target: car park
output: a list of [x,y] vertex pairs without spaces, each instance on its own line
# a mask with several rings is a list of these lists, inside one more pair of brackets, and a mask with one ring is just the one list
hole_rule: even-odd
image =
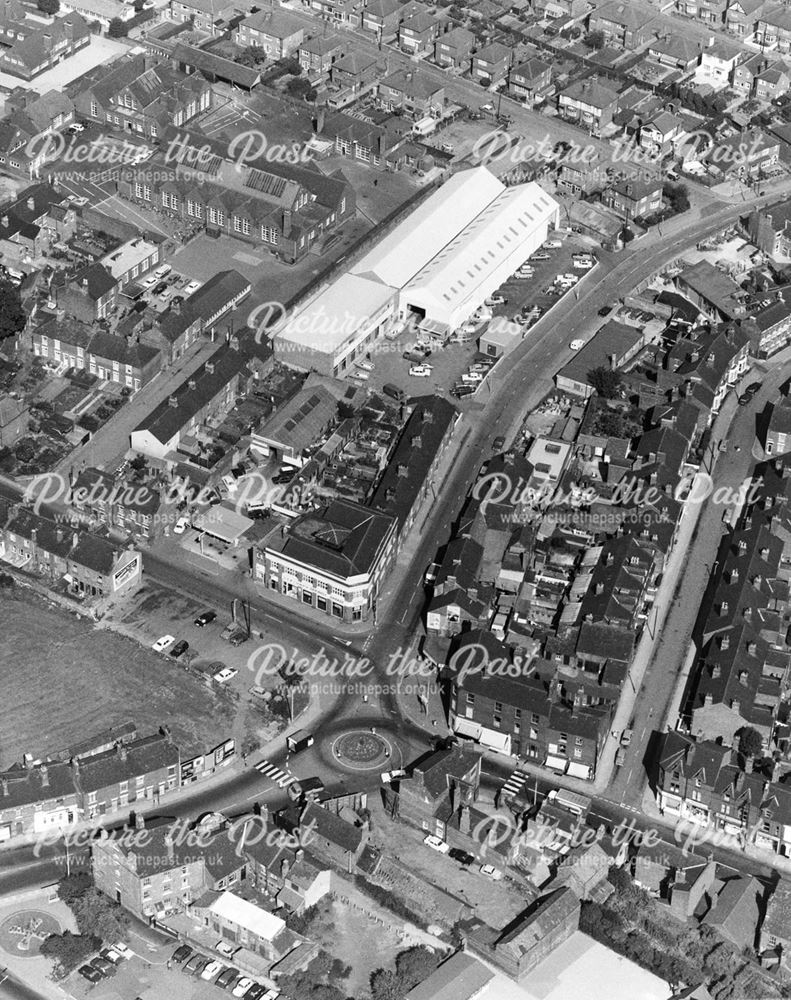
[[431,377],[432,371],[430,367],[423,365],[410,366],[409,375],[415,377]]
[[199,627],[204,627],[216,620],[217,616],[216,611],[208,610],[203,612],[195,619],[194,624]]
[[433,835],[428,835],[423,842],[425,845],[438,852],[444,854],[448,854],[450,850],[450,846],[438,837]]
[[179,640],[172,648],[169,654],[172,658],[176,659],[183,655],[188,650],[189,646],[188,642],[184,640]]
[[239,976],[239,971],[234,968],[230,967],[225,969],[220,974],[215,981],[216,985],[224,989],[228,989],[234,985]]
[[225,683],[230,680],[238,674],[238,670],[230,667],[225,667],[213,674],[213,680],[218,683]]
[[193,951],[191,947],[185,944],[181,944],[174,952],[171,959],[178,964],[181,964],[185,962],[193,955]]
[[226,967],[219,961],[213,960],[206,965],[200,974],[201,979],[208,981],[212,980]]
[[209,959],[205,956],[199,953],[195,953],[186,963],[183,967],[183,971],[192,975],[199,975],[209,963]]
[[175,642],[175,637],[171,635],[164,635],[153,644],[152,649],[156,652],[162,652]]
[[252,980],[246,977],[241,977],[234,987],[232,992],[234,997],[242,998],[254,984]]
[[78,973],[91,983],[97,983],[103,978],[102,974],[92,966],[87,964],[82,966],[78,969]]
[[492,879],[497,881],[501,880],[503,876],[501,871],[493,866],[488,864],[485,864],[480,867],[480,873]]

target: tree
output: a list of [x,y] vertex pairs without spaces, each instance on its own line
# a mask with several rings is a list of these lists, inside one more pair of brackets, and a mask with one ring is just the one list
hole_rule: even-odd
[[279,61],[278,66],[287,74],[294,76],[299,76],[302,71],[301,66],[298,59],[292,56],[285,57]]
[[50,15],[54,15],[58,13],[60,9],[60,4],[59,0],[37,0],[37,8],[43,13]]
[[93,884],[90,876],[85,873],[75,873],[77,874],[63,876],[59,881],[57,890],[60,900],[70,907],[71,907],[74,901],[80,898],[93,888]]
[[372,973],[370,977],[370,983],[372,1000],[403,1000],[404,994],[399,978],[394,971],[379,968]]
[[107,34],[109,38],[119,38],[126,37],[128,30],[128,25],[119,18],[115,17],[109,23]]
[[308,93],[314,89],[305,77],[295,76],[286,83],[286,89],[288,93],[295,97],[306,97]]
[[596,30],[588,33],[583,40],[586,47],[592,50],[599,50],[604,46],[605,42],[604,32],[600,30]]
[[407,993],[420,983],[427,979],[437,968],[438,962],[436,954],[423,945],[417,945],[398,954],[396,958],[396,973],[402,985],[403,992]]
[[737,732],[739,739],[739,751],[745,757],[756,757],[761,755],[763,751],[763,740],[759,732],[751,727],[744,727]]
[[99,890],[93,886],[89,891],[75,898],[70,905],[79,930],[82,934],[94,936],[105,942],[111,942],[125,937],[128,919],[121,906],[113,902]]
[[0,278],[0,341],[16,336],[25,326],[27,318],[22,305],[19,289],[6,278]]
[[621,383],[621,376],[617,371],[601,366],[588,372],[588,380],[590,384],[600,397],[607,399],[612,399],[618,396]]
[[245,48],[236,56],[235,61],[244,66],[253,67],[261,65],[266,62],[266,54],[264,49],[260,46],[250,45]]
[[101,942],[89,936],[77,935],[67,931],[62,934],[54,934],[47,937],[42,943],[40,949],[40,954],[53,960],[53,974],[56,979],[63,979],[76,968],[94,951],[100,946]]

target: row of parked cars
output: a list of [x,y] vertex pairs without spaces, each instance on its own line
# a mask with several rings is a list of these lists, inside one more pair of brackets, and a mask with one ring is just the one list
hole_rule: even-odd
[[479,386],[496,363],[498,359],[484,356],[469,366],[467,371],[461,375],[459,380],[451,389],[451,393],[454,397],[459,398],[474,394]]
[[[445,855],[460,863],[463,868],[467,869],[477,861],[473,855],[459,848],[453,848],[440,838],[434,835],[428,835],[424,840],[424,844],[439,853]],[[496,881],[502,880],[503,876],[502,871],[489,864],[484,864],[479,867],[480,873]]]
[[117,968],[123,961],[132,957],[134,953],[123,943],[118,942],[109,948],[102,949],[100,954],[78,969],[78,973],[89,982],[96,983],[115,974]]
[[[274,1000],[281,995],[279,990],[262,985],[247,977],[240,975],[240,971],[195,951],[189,946],[185,944],[178,947],[172,957],[173,963],[180,966],[183,972],[210,982],[223,989],[231,992],[233,996],[245,1000]],[[234,950],[230,944],[221,940],[217,946],[217,950],[233,955]]]

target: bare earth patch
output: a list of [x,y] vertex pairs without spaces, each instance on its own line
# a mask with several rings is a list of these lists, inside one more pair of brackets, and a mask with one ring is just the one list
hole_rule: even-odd
[[214,696],[200,681],[129,638],[95,627],[91,622],[49,605],[29,593],[19,592],[14,597],[0,596],[0,680],[3,692],[3,731],[0,746],[0,767],[8,767],[28,752],[36,756],[56,752],[112,725],[132,719],[141,734],[152,732],[167,723],[184,757],[205,751],[233,732],[235,711]]

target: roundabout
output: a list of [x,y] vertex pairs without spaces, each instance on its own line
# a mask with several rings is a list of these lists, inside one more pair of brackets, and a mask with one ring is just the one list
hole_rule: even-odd
[[355,730],[336,737],[332,744],[332,753],[336,761],[354,770],[380,770],[386,768],[393,753],[393,746],[387,738],[369,730]]
[[18,957],[34,957],[39,954],[41,943],[52,934],[58,934],[62,931],[59,922],[49,913],[39,910],[21,910],[5,919],[0,926],[0,946],[8,953]]

